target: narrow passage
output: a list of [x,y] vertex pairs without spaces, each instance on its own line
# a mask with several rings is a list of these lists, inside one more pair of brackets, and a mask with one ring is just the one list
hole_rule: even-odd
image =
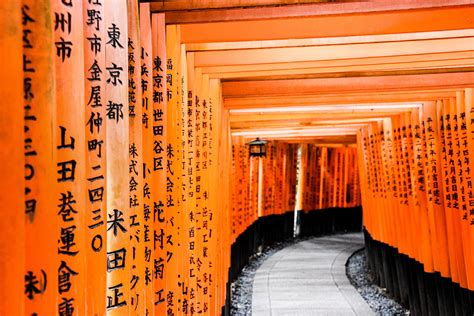
[[368,315],[374,315],[370,308],[356,290],[350,283],[345,274],[345,263],[352,253],[364,246],[363,235],[359,233],[349,233],[315,238],[299,242],[279,251],[266,260],[256,272],[253,285],[252,304],[252,315]]

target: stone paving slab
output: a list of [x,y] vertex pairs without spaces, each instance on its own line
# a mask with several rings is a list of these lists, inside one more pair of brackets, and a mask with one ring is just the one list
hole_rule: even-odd
[[348,280],[345,273],[345,263],[352,253],[364,246],[363,235],[359,233],[351,233],[310,239],[290,246],[279,251],[267,259],[256,272],[253,284],[252,303],[252,315],[261,316],[275,316],[350,315],[375,315],[367,304]]

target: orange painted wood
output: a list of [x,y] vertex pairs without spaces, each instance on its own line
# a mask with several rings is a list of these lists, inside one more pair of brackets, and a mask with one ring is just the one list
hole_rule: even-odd
[[197,177],[197,169],[199,165],[198,153],[200,153],[200,147],[197,146],[200,137],[196,127],[198,123],[196,120],[196,102],[199,98],[196,92],[194,66],[194,55],[190,52],[186,57],[186,104],[183,108],[183,126],[186,136],[184,166],[183,175],[185,175],[185,181],[183,185],[186,191],[182,192],[185,194],[187,203],[186,214],[188,229],[186,233],[187,240],[186,245],[188,252],[189,271],[187,272],[188,278],[189,294],[188,298],[189,309],[193,310],[199,300],[199,294],[197,289],[197,285],[200,278],[199,273],[201,268],[200,251],[201,247],[200,240],[200,221],[197,220],[198,216],[199,202],[198,197],[200,198],[199,194],[196,189]]
[[[25,310],[24,306],[25,294],[25,268],[24,264],[25,254],[25,217],[21,215],[25,210],[25,198],[24,193],[25,185],[24,150],[22,145],[24,141],[23,126],[24,109],[20,106],[23,102],[23,91],[22,53],[22,29],[21,2],[9,0],[0,3],[0,11],[2,16],[0,23],[2,31],[9,28],[10,32],[2,32],[1,36],[0,63],[0,73],[3,87],[0,93],[5,103],[0,110],[0,140],[2,147],[0,154],[0,171],[4,178],[0,185],[1,189],[0,200],[3,219],[1,223],[2,238],[0,240],[0,256],[4,259],[0,260],[0,277],[6,286],[2,286],[0,291],[3,298],[0,304],[0,314],[22,315]],[[49,290],[55,293],[54,285]]]
[[442,149],[438,129],[438,120],[435,102],[423,103],[422,112],[422,125],[425,133],[427,152],[427,162],[425,168],[428,192],[428,209],[430,213],[430,226],[434,231],[435,235],[432,241],[436,250],[434,258],[434,266],[436,270],[440,272],[443,277],[451,277],[451,269],[450,265],[446,218],[444,210],[444,191],[442,185],[442,179],[441,174],[442,170],[441,159],[441,153]]
[[191,263],[196,255],[195,242],[196,244],[195,232],[196,228],[193,216],[196,208],[196,201],[194,189],[195,177],[193,168],[195,167],[194,162],[196,148],[194,142],[195,126],[196,122],[190,123],[190,119],[195,119],[195,113],[192,106],[193,96],[188,95],[190,89],[194,89],[194,82],[192,82],[194,77],[194,58],[188,55],[184,45],[181,45],[179,50],[180,58],[180,88],[181,93],[180,104],[181,137],[182,151],[181,156],[182,160],[181,167],[181,186],[183,217],[183,249],[182,251],[184,255],[182,272],[183,278],[182,285],[183,283],[183,303],[181,307],[183,313],[187,313],[191,312],[190,306],[192,301],[196,302],[196,296],[189,291],[192,287],[194,291],[197,280],[194,274],[194,268]]
[[[465,118],[461,118],[461,127],[466,122],[467,134],[467,138],[469,149],[471,145],[473,140],[473,133],[472,131],[473,127],[472,123],[473,115],[472,117],[474,103],[473,94],[473,88],[467,88],[464,93],[464,106]],[[468,185],[472,183],[472,168],[474,161],[472,155],[472,150],[469,150],[468,155],[469,159],[469,163],[465,163],[469,168],[469,172],[467,172],[466,179],[468,186],[466,189],[468,205],[471,205],[473,199],[472,196],[472,188]],[[471,213],[472,206],[468,206],[469,213],[467,219],[472,228],[474,221],[474,217]],[[473,289],[472,282],[472,273],[473,271],[469,269],[468,272],[468,281],[469,289],[472,290]],[[472,245],[474,242],[474,231],[471,227],[470,232],[470,244]],[[467,259],[471,261],[471,265],[474,261],[474,254],[471,250],[471,257]],[[465,150],[465,144],[464,141],[462,143]],[[462,152],[465,159],[465,151]],[[465,130],[462,127],[461,131]]]
[[[451,179],[449,175],[449,162],[447,153],[448,149],[446,144],[451,141],[451,133],[446,131],[445,127],[449,120],[450,115],[449,113],[448,100],[440,100],[436,103],[437,117],[439,122],[438,127],[442,149],[441,153],[442,171],[441,177],[444,184],[443,188],[444,194],[444,209],[446,216],[447,236],[449,251],[449,258],[451,269],[451,278],[455,283],[459,283],[465,279],[465,272],[460,269],[460,252],[455,240],[457,240],[457,232],[456,234],[457,227],[456,222],[453,217],[455,213],[451,199],[452,198],[451,191]],[[447,113],[449,117],[445,117]]]
[[426,89],[457,87],[463,88],[474,84],[474,73],[455,73],[453,74],[419,75],[372,77],[361,77],[356,80],[352,78],[336,78],[297,80],[258,81],[252,82],[223,82],[223,93],[226,98],[248,96],[264,96],[314,94],[344,92],[357,92],[397,90]]
[[326,2],[323,0],[243,0],[237,1],[221,0],[213,1],[203,0],[199,2],[179,1],[173,1],[164,3],[160,3],[159,1],[150,0],[152,6],[154,10],[161,11],[193,10],[202,9],[216,9],[221,8],[244,7],[252,7],[271,6],[293,4],[302,4],[315,3]]
[[[24,198],[24,218],[19,211],[16,215],[25,222],[25,260],[17,267],[24,270],[24,289],[23,294],[25,310],[25,314],[44,314],[57,308],[57,292],[56,288],[58,272],[57,235],[58,224],[57,209],[57,196],[51,193],[56,191],[56,180],[55,149],[53,142],[53,126],[55,122],[56,103],[53,55],[53,34],[49,26],[52,19],[50,8],[45,9],[43,4],[35,1],[22,1],[21,11],[23,22],[23,34],[27,34],[23,39],[23,68],[22,77],[24,81],[23,95],[24,120],[20,120],[24,124],[24,177],[25,181],[24,190],[18,196]],[[10,100],[12,104],[19,108],[21,103]],[[6,192],[13,194],[11,186]],[[10,212],[15,208],[4,208]],[[11,70],[11,75],[15,76],[15,71]],[[6,288],[10,286],[9,282],[5,284]],[[3,258],[12,255],[8,253]],[[7,85],[7,89],[13,88]],[[16,51],[20,54],[21,50]],[[19,135],[23,134],[20,130]]]
[[214,199],[218,196],[212,194],[211,181],[210,175],[212,171],[210,166],[212,162],[211,160],[210,117],[210,99],[209,80],[208,76],[201,76],[201,120],[196,119],[196,129],[200,129],[201,133],[201,182],[201,190],[203,190],[202,211],[202,243],[203,241],[202,249],[203,265],[202,292],[203,296],[200,307],[203,312],[215,313],[215,300],[213,296],[213,278],[217,276],[214,269],[217,267],[216,256],[217,239],[216,228],[217,207],[212,207],[217,205]]
[[106,79],[105,101],[106,113],[106,126],[107,192],[107,279],[106,304],[107,314],[112,315],[128,314],[133,310],[130,293],[132,276],[131,270],[132,266],[132,249],[130,243],[130,226],[133,219],[130,219],[129,204],[129,114],[127,106],[128,102],[128,35],[127,0],[113,0],[107,2],[104,21],[107,32],[105,47],[106,57],[106,68],[104,72]]
[[178,228],[180,224],[179,217],[179,205],[181,197],[181,189],[179,183],[180,162],[179,141],[179,113],[180,109],[179,105],[178,76],[179,58],[178,32],[176,26],[166,26],[166,53],[167,59],[166,63],[167,101],[167,156],[168,160],[167,165],[167,184],[166,188],[167,194],[166,213],[166,227],[164,239],[166,250],[165,278],[166,286],[166,311],[168,315],[177,315],[178,307],[178,303],[177,298],[179,289],[178,284],[179,244]]
[[[165,206],[167,202],[167,190],[161,189],[166,187],[167,179],[167,124],[165,120],[167,116],[166,65],[166,41],[164,19],[164,14],[152,14],[152,43],[153,65],[153,128],[155,131],[153,134],[153,168],[156,175],[152,178],[153,186],[155,189],[154,195],[156,199],[153,209],[154,229],[154,235],[159,236],[166,231],[166,221]],[[166,307],[165,298],[166,300],[164,272],[165,261],[167,257],[165,245],[166,241],[163,238],[154,242],[154,289],[155,295],[154,302],[155,310],[154,308],[155,315],[160,315],[165,314]]]
[[106,192],[106,117],[106,98],[105,94],[106,76],[105,50],[103,46],[106,41],[105,8],[104,1],[95,2],[83,1],[84,54],[85,92],[85,126],[87,147],[86,156],[86,171],[88,195],[86,201],[86,223],[87,227],[85,256],[87,273],[86,278],[87,289],[86,294],[87,313],[94,315],[103,314],[106,309],[106,299],[98,299],[106,296],[107,255],[106,194],[103,194],[101,199],[94,198],[94,193],[99,191]]
[[318,207],[321,209],[325,208],[324,203],[325,181],[324,180],[326,176],[327,168],[326,169],[327,163],[327,153],[328,149],[327,147],[323,147],[321,151],[321,157],[319,169],[319,177],[320,175],[319,184],[319,189],[318,196],[319,194],[318,203]]
[[360,172],[361,200],[362,204],[365,209],[363,219],[363,226],[367,227],[368,231],[371,231],[370,221],[369,217],[372,215],[369,208],[370,206],[370,201],[368,192],[367,169],[367,149],[366,134],[367,128],[361,128],[357,133],[357,158],[358,168]]
[[451,101],[454,114],[453,121],[453,128],[455,132],[456,153],[456,169],[459,183],[458,190],[459,209],[460,213],[458,217],[460,221],[464,260],[464,265],[466,272],[466,284],[465,288],[472,288],[474,284],[473,276],[472,272],[474,268],[474,263],[472,249],[472,245],[470,233],[471,227],[468,216],[469,211],[469,196],[467,192],[471,186],[470,170],[468,161],[466,159],[469,155],[467,129],[467,123],[465,120],[465,94],[460,92],[455,99]]
[[[373,58],[389,58],[394,56],[394,48],[399,59],[403,56],[430,54],[463,53],[472,49],[470,43],[473,39],[471,35],[464,38],[449,38],[418,40],[399,40],[395,42],[381,42],[346,43],[342,45],[314,45],[308,44],[289,47],[235,49],[229,48],[225,50],[196,51],[196,65],[200,67],[220,67],[244,65],[259,65],[264,68],[266,64],[289,63],[294,62],[299,63],[306,62],[337,61],[366,58],[369,62]],[[309,70],[300,74],[288,72],[287,75],[301,78],[322,77],[330,78],[335,77],[373,76],[387,74],[415,74],[448,72],[450,68],[448,64],[436,70],[428,68],[420,64],[421,65],[413,70],[406,66],[399,69],[395,67],[377,68],[374,64],[369,68],[340,69],[341,75],[335,69],[319,73]],[[272,76],[278,78],[285,74],[266,74],[262,72],[259,77]],[[249,80],[253,76],[243,77]],[[472,66],[472,61],[465,66]]]
[[[130,313],[137,315],[149,313],[154,309],[150,307],[150,296],[145,291],[145,284],[150,284],[151,272],[148,264],[148,271],[145,271],[146,259],[152,262],[151,252],[145,250],[145,244],[149,245],[152,239],[149,225],[145,226],[145,217],[150,221],[152,207],[149,202],[152,191],[148,184],[150,175],[144,172],[144,160],[149,157],[150,147],[145,148],[144,143],[143,131],[146,125],[150,130],[147,110],[143,108],[143,99],[142,86],[149,84],[147,73],[143,69],[148,70],[142,64],[142,52],[141,45],[142,39],[140,25],[139,6],[136,0],[127,0],[128,20],[128,105],[129,123],[128,178],[130,225],[130,273]],[[146,163],[148,168],[149,159]]]
[[379,92],[342,92],[336,93],[330,92],[321,94],[315,93],[303,95],[295,95],[290,99],[284,96],[251,96],[229,97],[225,99],[225,104],[227,108],[231,109],[244,107],[249,108],[274,107],[286,107],[295,104],[299,106],[310,105],[350,104],[368,104],[389,102],[412,102],[433,101],[439,98],[444,97],[455,96],[457,91],[463,90],[445,88],[437,90],[411,90],[401,91]]
[[[406,55],[391,55],[384,57],[379,57],[352,58],[323,60],[299,61],[293,57],[290,62],[276,63],[268,63],[270,59],[265,60],[264,64],[252,64],[248,65],[241,63],[235,65],[221,66],[203,67],[203,72],[210,75],[213,78],[217,78],[229,80],[249,80],[253,77],[260,79],[267,77],[280,78],[285,75],[288,76],[331,73],[334,77],[336,72],[341,72],[358,71],[359,74],[380,71],[404,71],[418,69],[438,68],[439,69],[456,66],[461,67],[471,67],[474,53],[471,51],[451,51],[444,53],[438,53],[430,54],[425,51],[423,54]],[[193,50],[191,45],[187,45],[187,49],[191,51],[200,50],[206,51],[211,50],[215,50],[221,47],[198,47]],[[300,45],[323,45],[323,43],[306,43],[304,41],[293,43],[291,42],[286,45],[292,47]],[[380,40],[373,38],[371,40],[361,41],[363,43],[372,43]],[[284,47],[285,41],[278,46],[276,43],[267,47]],[[246,47],[241,47],[236,44],[234,49],[246,49]],[[230,49],[225,46],[219,50]],[[325,44],[335,44],[329,41]],[[347,44],[341,41],[340,45]],[[254,48],[249,46],[247,49]],[[340,74],[341,77],[345,75]]]
[[[210,127],[212,111],[210,108],[211,104],[210,97],[211,96],[209,76],[202,76],[202,102],[201,123],[197,121],[202,131],[202,161],[201,166],[203,171],[202,176],[202,180],[204,184],[204,190],[203,195],[204,199],[203,218],[203,227],[204,233],[203,238],[203,260],[204,264],[203,285],[203,290],[204,298],[202,308],[203,313],[217,314],[217,297],[214,288],[215,283],[220,277],[217,271],[219,264],[217,260],[218,256],[217,245],[218,247],[218,235],[217,230],[219,226],[218,219],[217,195],[213,189],[215,188],[211,184],[213,178],[211,176],[212,170],[211,166],[212,162],[212,150],[211,127]],[[229,173],[226,179],[229,179],[230,173]],[[207,251],[207,256],[204,255]]]
[[154,126],[154,105],[153,58],[152,35],[152,23],[148,4],[140,4],[140,51],[142,102],[142,126],[143,156],[143,175],[144,179],[143,186],[143,198],[144,202],[142,219],[143,223],[143,239],[144,247],[143,258],[144,265],[140,272],[144,275],[145,305],[145,312],[152,313],[154,309],[154,291],[153,278],[154,262],[155,256],[153,252],[154,244],[154,237],[153,212],[158,200],[156,196],[157,192],[160,188],[156,186],[154,179],[156,175],[154,152],[154,137],[158,130]]
[[[226,296],[226,289],[225,285],[227,281],[228,270],[230,266],[230,256],[226,249],[230,249],[231,245],[230,236],[225,232],[229,231],[231,218],[229,213],[230,201],[230,182],[225,180],[222,187],[213,182],[211,189],[214,193],[212,201],[213,209],[216,210],[215,215],[217,220],[214,224],[216,234],[213,236],[213,241],[216,245],[216,249],[214,255],[214,264],[218,266],[219,272],[217,276],[217,280],[222,280],[216,284],[218,296],[215,300],[218,310],[225,304]],[[210,106],[212,106],[212,113],[209,117],[211,123],[210,127],[211,135],[210,149],[212,159],[211,164],[211,172],[212,178],[229,179],[230,174],[229,169],[227,164],[231,157],[230,155],[231,145],[229,122],[229,113],[223,107],[221,85],[216,81],[211,81],[211,95]]]
[[[168,11],[166,15],[166,20],[168,24],[174,24],[233,21],[250,20],[257,20],[275,18],[298,18],[324,15],[328,15],[378,12],[399,10],[433,8],[447,6],[459,6],[472,4],[467,0],[462,0],[458,1],[442,2],[410,1],[410,3],[389,1],[365,2],[358,1],[340,2],[323,3],[311,4],[287,5],[263,7],[227,8],[219,10],[213,9]],[[161,4],[152,4],[152,10],[161,11]]]
[[446,188],[446,197],[450,194],[450,199],[446,198],[450,205],[452,220],[454,229],[455,251],[455,256],[457,256],[457,262],[459,277],[459,283],[461,287],[466,288],[467,286],[467,275],[465,263],[465,259],[464,242],[462,237],[463,233],[462,216],[458,213],[461,213],[460,208],[460,194],[462,186],[459,175],[459,166],[456,162],[456,156],[459,150],[457,117],[455,100],[452,98],[444,100],[443,114],[444,116],[444,128],[446,143],[446,154],[448,169],[447,171],[445,181],[449,178],[449,188]]
[[413,169],[414,171],[411,183],[414,194],[413,194],[415,206],[419,215],[419,224],[418,228],[421,232],[421,250],[419,255],[420,261],[423,265],[426,272],[430,273],[434,272],[433,246],[431,241],[435,236],[431,229],[429,220],[430,216],[427,198],[426,185],[426,178],[424,169],[426,152],[426,141],[422,132],[421,117],[421,111],[417,109],[411,113],[410,122],[411,120],[411,130],[413,142]]
[[[353,14],[334,16],[327,16],[262,20],[254,21],[241,21],[194,24],[183,24],[182,42],[187,43],[212,42],[241,41],[254,41],[284,39],[346,36],[355,35],[382,34],[398,33],[421,32],[441,30],[464,29],[472,27],[472,22],[468,17],[473,14],[474,9],[470,6],[457,8],[447,8],[399,11],[365,14]],[[436,22],[431,19],[433,15],[437,16]]]
[[[416,173],[414,162],[413,137],[413,132],[412,130],[413,126],[412,113],[404,113],[404,124],[406,132],[406,141],[407,143],[405,155],[408,168],[407,180],[408,194],[409,195],[408,202],[408,216],[412,215],[410,234],[410,243],[415,244],[418,239],[419,234],[416,231],[423,227],[421,218],[420,209],[416,203],[420,200],[416,195],[415,181]],[[420,247],[412,247],[412,255],[418,262],[423,263],[422,256],[423,245]]]
[[63,17],[68,17],[68,24],[55,23],[54,32],[54,37],[56,52],[55,60],[56,88],[56,102],[57,108],[54,132],[57,159],[56,170],[57,192],[54,193],[58,203],[57,212],[58,227],[56,231],[59,259],[56,263],[58,271],[58,290],[57,308],[59,312],[73,309],[75,313],[86,314],[85,293],[84,289],[86,273],[85,260],[86,247],[85,238],[86,233],[85,229],[86,189],[85,135],[86,125],[85,115],[84,74],[83,9],[82,5],[69,6],[62,1],[56,0],[51,3],[52,19],[59,21]]
[[[203,290],[204,286],[204,277],[207,267],[207,259],[204,258],[204,240],[206,234],[204,224],[204,211],[206,207],[206,203],[204,195],[205,189],[205,183],[203,179],[204,170],[203,166],[205,159],[203,154],[204,148],[202,123],[203,117],[202,115],[203,111],[204,93],[203,95],[202,72],[198,69],[194,69],[194,95],[193,110],[195,117],[193,118],[195,138],[196,159],[195,164],[195,185],[194,189],[196,196],[195,195],[196,240],[196,264],[197,268],[196,277],[196,285],[195,294],[196,298],[194,304],[195,311],[202,311],[205,300],[205,294]],[[191,56],[193,66],[194,68],[194,58]]]

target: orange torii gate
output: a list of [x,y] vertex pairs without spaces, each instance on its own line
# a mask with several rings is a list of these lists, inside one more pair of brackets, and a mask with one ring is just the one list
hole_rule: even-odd
[[[231,282],[257,248],[293,236],[294,213],[300,214],[302,235],[359,228],[361,205],[371,266],[385,286],[417,313],[470,314],[474,287],[474,200],[472,191],[473,153],[473,96],[472,5],[469,1],[455,0],[453,6],[415,2],[410,7],[407,3],[355,4],[288,4],[292,1],[267,1],[265,6],[249,0],[246,8],[236,7],[235,1],[188,3],[141,3],[137,0],[4,0],[0,6],[2,17],[2,105],[0,133],[2,170],[0,260],[3,300],[0,304],[0,315],[47,314],[188,315],[228,313]],[[261,133],[268,141],[266,158],[249,157],[248,142]],[[438,21],[426,23],[436,12]],[[340,25],[351,24],[350,31]]]

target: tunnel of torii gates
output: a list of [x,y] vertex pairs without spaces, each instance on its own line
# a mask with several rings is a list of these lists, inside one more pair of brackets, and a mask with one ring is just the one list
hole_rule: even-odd
[[[391,1],[341,2],[281,0],[157,1],[148,3],[129,0],[1,0],[0,7],[1,20],[0,195],[0,315],[215,315],[229,313],[230,284],[246,260],[260,246],[292,236],[294,210],[300,211],[302,232],[321,234],[341,229],[361,228],[361,205],[369,262],[377,282],[417,314],[472,315],[474,280],[474,196],[473,192],[474,152],[473,96],[474,80],[474,7],[471,1]],[[267,156],[250,158],[247,143],[257,137],[267,140]]]

